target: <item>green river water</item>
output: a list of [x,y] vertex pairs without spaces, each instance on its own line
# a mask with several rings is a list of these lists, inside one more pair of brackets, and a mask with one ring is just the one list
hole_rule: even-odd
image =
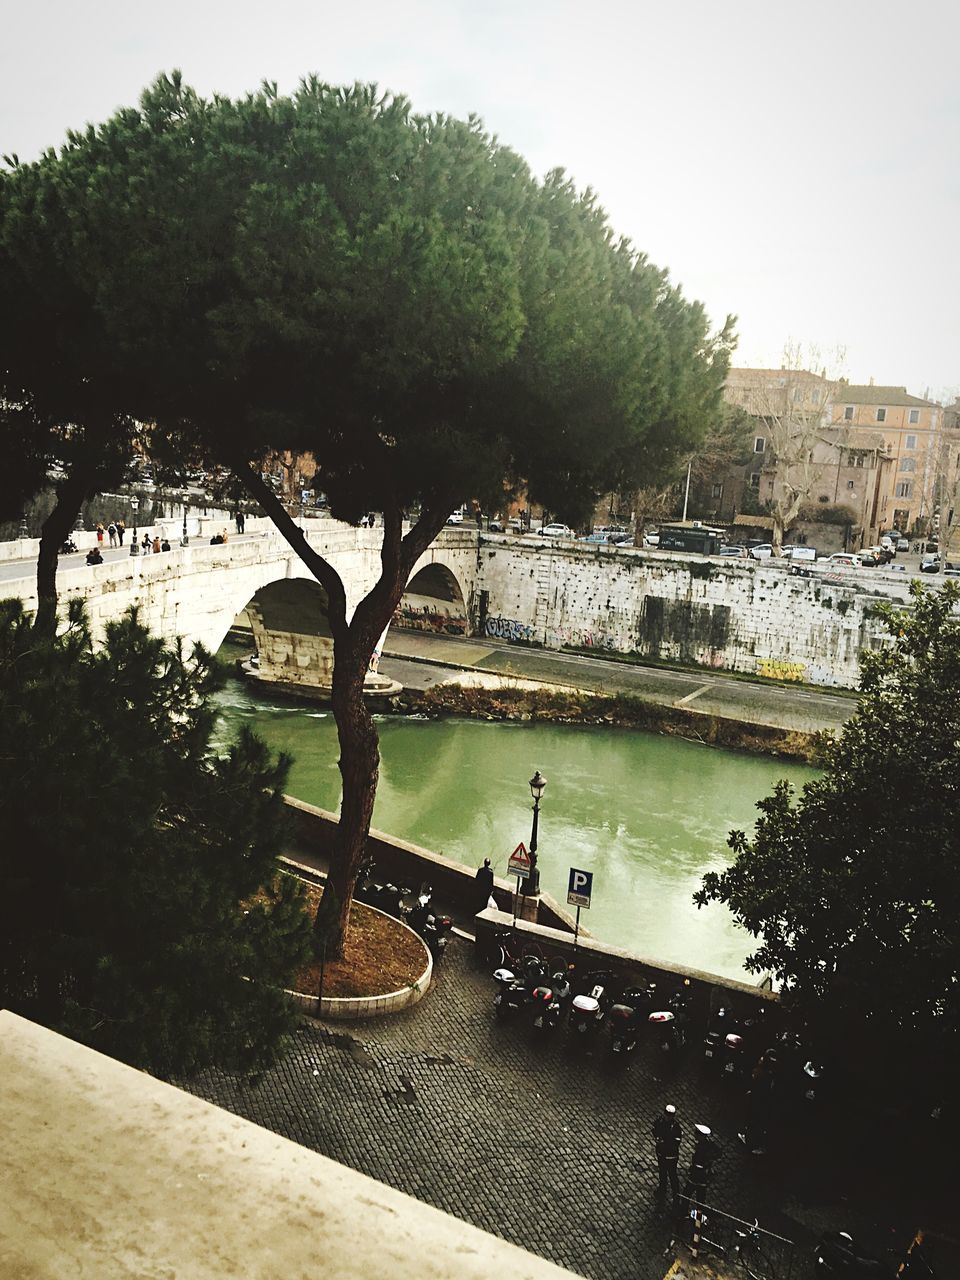
[[[725,907],[714,905],[699,911],[690,901],[704,871],[723,867],[730,859],[725,837],[731,828],[751,828],[757,800],[769,793],[778,778],[787,777],[798,787],[816,774],[811,768],[764,757],[719,750],[677,739],[630,730],[574,726],[378,717],[382,762],[373,826],[475,867],[488,855],[497,874],[505,874],[508,856],[519,841],[529,842],[532,814],[528,780],[538,768],[548,779],[540,814],[538,853],[542,886],[564,903],[570,866],[594,871],[593,904],[581,921],[597,937],[641,954],[740,978],[753,939],[734,926]],[[338,745],[332,713],[316,703],[269,699],[233,678],[219,698],[223,719],[219,733],[224,741],[239,724],[248,722],[271,747],[288,751],[295,757],[288,790],[303,800],[334,811],[339,803]]]

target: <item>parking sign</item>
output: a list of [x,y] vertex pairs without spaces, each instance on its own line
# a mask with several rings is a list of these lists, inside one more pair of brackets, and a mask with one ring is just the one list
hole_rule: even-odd
[[589,908],[591,900],[593,873],[589,871],[574,868],[570,868],[569,872],[567,901],[569,905],[573,905],[579,908]]

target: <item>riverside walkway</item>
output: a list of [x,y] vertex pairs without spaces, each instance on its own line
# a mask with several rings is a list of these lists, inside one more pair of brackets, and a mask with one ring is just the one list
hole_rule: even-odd
[[735,1138],[742,1124],[741,1097],[712,1076],[704,1077],[697,1043],[690,1045],[678,1068],[665,1062],[655,1042],[642,1044],[628,1067],[613,1066],[604,1034],[588,1048],[572,1044],[564,1027],[553,1040],[535,1040],[527,1022],[495,1020],[492,1005],[494,983],[474,965],[472,946],[458,938],[451,946],[433,992],[411,1009],[391,1017],[344,1025],[303,1020],[289,1054],[252,1084],[214,1070],[178,1084],[191,1092],[593,1280],[662,1280],[673,1255],[665,1255],[677,1225],[656,1193],[657,1177],[650,1128],[667,1101],[677,1106],[684,1134],[680,1166],[681,1182],[689,1164],[694,1122],[709,1123],[723,1148],[710,1191],[711,1204],[796,1242],[792,1257],[778,1252],[769,1280],[802,1280],[813,1275],[811,1249],[821,1229],[851,1229],[873,1249],[908,1243],[918,1222],[920,1190],[889,1139],[888,1127],[847,1116],[841,1143],[825,1143],[819,1116],[792,1130],[768,1157],[751,1157]]

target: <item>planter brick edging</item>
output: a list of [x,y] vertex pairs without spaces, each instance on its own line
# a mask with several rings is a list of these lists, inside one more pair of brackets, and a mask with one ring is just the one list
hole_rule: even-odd
[[[386,916],[417,939],[426,954],[426,967],[418,979],[409,985],[393,992],[375,996],[346,998],[324,996],[321,1002],[318,997],[301,992],[287,990],[286,994],[293,998],[311,1016],[333,1020],[355,1020],[395,1013],[418,1002],[428,989],[432,977],[433,959],[428,947],[415,931],[393,917]],[[383,915],[387,915],[366,903],[368,909]]]

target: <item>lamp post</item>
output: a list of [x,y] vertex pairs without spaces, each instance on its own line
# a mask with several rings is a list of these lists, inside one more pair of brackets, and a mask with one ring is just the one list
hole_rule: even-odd
[[133,526],[133,531],[130,548],[130,556],[135,556],[139,555],[140,548],[137,540],[137,533],[138,513],[140,502],[138,497],[135,495],[130,498],[130,504],[132,511]]
[[188,508],[186,494],[183,498],[183,514],[182,529],[181,546],[186,548],[189,544],[187,516]]
[[533,798],[533,811],[532,828],[529,848],[530,862],[530,874],[525,889],[525,894],[530,896],[539,894],[539,872],[537,862],[538,825],[540,801],[547,782],[538,769],[529,781],[530,790]]

